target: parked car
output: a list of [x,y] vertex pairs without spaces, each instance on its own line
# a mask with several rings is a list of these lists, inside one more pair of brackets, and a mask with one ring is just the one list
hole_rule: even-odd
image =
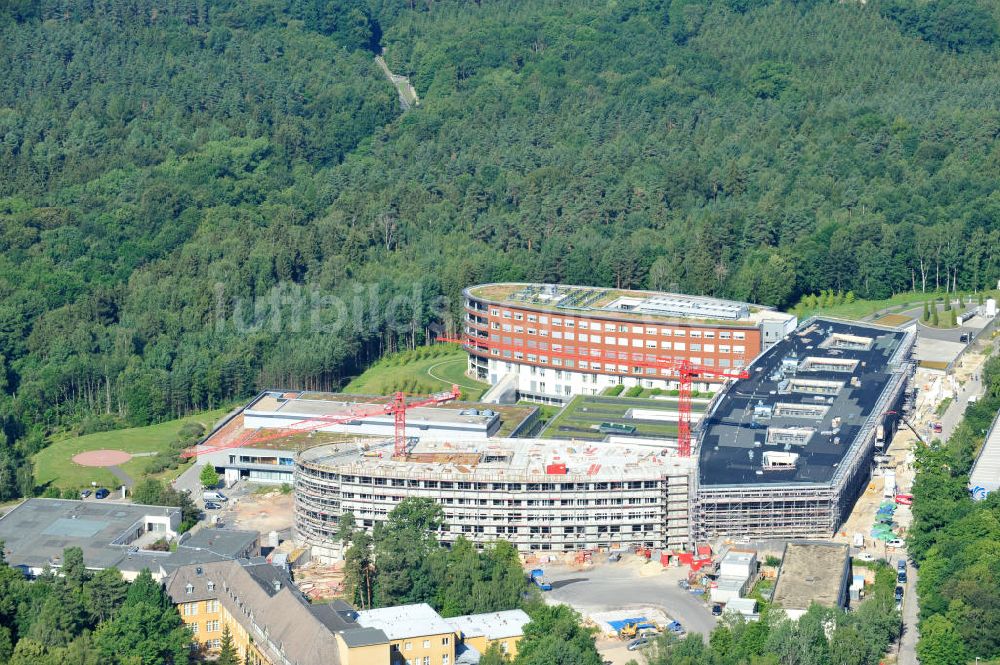
[[218,510],[222,508],[220,504],[213,502],[205,502],[204,506],[206,510]]
[[687,590],[691,587],[689,583],[686,579],[682,579],[678,581],[678,586],[682,589]]
[[904,593],[904,588],[901,586],[896,586],[895,591],[895,599],[897,603],[902,601]]
[[901,584],[905,584],[907,580],[907,574],[905,570],[900,570],[897,574],[897,583]]
[[932,424],[932,429],[934,433],[942,433],[943,431],[943,426],[941,422],[936,422]]
[[85,499],[92,495],[92,491],[88,489],[84,490],[80,492],[80,497],[81,499]]
[[897,494],[895,497],[895,502],[900,505],[912,505],[913,501],[913,494]]
[[614,552],[609,555],[608,561],[611,562],[616,562],[620,560],[622,555],[618,552]]
[[644,638],[637,638],[630,641],[627,646],[627,650],[631,651],[635,651],[646,647],[651,644],[651,640]]
[[964,333],[960,335],[960,342],[963,343],[967,343],[971,340],[968,333]]
[[222,493],[218,491],[204,491],[203,494],[203,500],[208,501],[223,502],[228,501],[228,498]]
[[907,568],[906,560],[901,558],[897,560],[897,572],[905,572]]
[[110,491],[106,488],[101,488],[96,491],[95,496],[96,499],[105,499],[110,495]]
[[723,613],[723,608],[721,604],[714,604],[711,611],[713,616],[721,616]]
[[892,539],[887,542],[886,545],[889,548],[901,548],[905,547],[905,541],[898,539]]
[[854,558],[860,561],[867,562],[871,562],[875,560],[874,555],[868,552],[861,552]]

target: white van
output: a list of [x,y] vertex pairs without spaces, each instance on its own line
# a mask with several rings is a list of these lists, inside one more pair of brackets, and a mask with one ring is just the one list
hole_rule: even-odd
[[853,544],[855,548],[864,548],[864,534],[859,532],[854,534]]
[[203,494],[203,501],[219,501],[224,502],[228,500],[226,496],[220,492],[216,491],[205,491]]

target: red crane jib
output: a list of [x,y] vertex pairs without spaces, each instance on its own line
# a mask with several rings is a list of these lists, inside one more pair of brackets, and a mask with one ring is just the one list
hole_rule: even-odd
[[[692,448],[691,433],[691,396],[693,380],[697,378],[732,379],[748,379],[751,375],[745,370],[728,370],[694,364],[685,359],[658,358],[654,360],[623,360],[619,362],[635,367],[652,368],[669,371],[678,376],[679,392],[678,454],[683,457],[690,457]],[[465,334],[465,346],[487,352],[493,349],[524,352],[523,347],[499,344],[487,338]],[[592,361],[594,356],[586,355],[550,352],[549,356],[567,359]]]
[[413,408],[438,404],[458,399],[462,393],[457,385],[453,385],[450,391],[435,394],[412,401],[408,401],[404,393],[397,392],[389,403],[373,405],[368,408],[353,409],[349,415],[335,416],[319,416],[300,420],[286,427],[264,435],[260,435],[260,429],[250,431],[224,444],[216,446],[200,446],[188,449],[182,453],[182,457],[193,457],[224,450],[257,444],[301,433],[306,433],[333,425],[346,423],[361,418],[390,414],[394,415],[395,441],[395,455],[405,455],[405,412]]

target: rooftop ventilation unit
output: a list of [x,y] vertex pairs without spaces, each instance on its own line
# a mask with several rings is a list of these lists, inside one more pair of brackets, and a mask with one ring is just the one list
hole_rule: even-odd
[[859,361],[854,359],[843,358],[817,357],[806,357],[799,366],[799,371],[806,371],[848,373],[853,373],[858,365]]
[[795,403],[779,403],[774,406],[774,415],[778,417],[784,417],[813,419],[818,420],[823,418],[829,410],[829,407],[825,405],[805,403],[801,404]]
[[843,333],[836,333],[828,332],[828,336],[820,345],[821,348],[844,350],[863,351],[867,351],[871,349],[874,342],[874,338]]
[[816,430],[814,428],[798,427],[790,427],[784,428],[770,427],[767,432],[766,444],[771,445],[789,445],[806,446]]
[[644,314],[685,318],[737,320],[748,318],[750,313],[748,304],[711,298],[673,294],[639,298],[626,296],[618,298],[604,308],[615,311],[631,311]]
[[843,384],[837,381],[814,380],[794,378],[789,381],[788,387],[791,392],[828,396],[834,396],[838,394]]
[[797,464],[799,457],[798,453],[771,451],[767,451],[763,453],[763,471],[793,471],[797,468]]

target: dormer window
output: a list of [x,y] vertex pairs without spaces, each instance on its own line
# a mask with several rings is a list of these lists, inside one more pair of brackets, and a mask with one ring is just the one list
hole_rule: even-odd
[[207,583],[207,590],[210,591],[214,591],[215,589],[215,584],[212,580]]
[[185,588],[187,594],[192,594],[194,590],[194,588],[193,584],[189,583],[188,583]]

